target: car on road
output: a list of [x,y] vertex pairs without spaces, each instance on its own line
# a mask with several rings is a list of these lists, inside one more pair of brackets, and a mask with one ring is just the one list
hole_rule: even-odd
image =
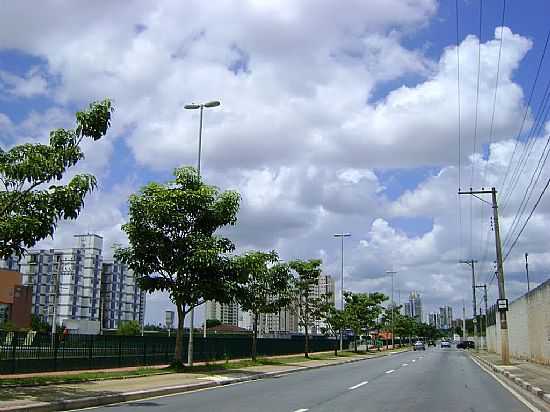
[[436,345],[435,341],[431,340],[429,341],[428,342],[428,347],[433,346],[435,347]]
[[449,348],[451,347],[451,343],[449,341],[443,340],[442,339],[440,346],[442,348]]
[[418,341],[414,343],[413,348],[414,351],[421,350],[426,350],[426,348],[424,342],[420,341]]
[[472,341],[462,341],[457,344],[457,349],[475,349],[475,343]]

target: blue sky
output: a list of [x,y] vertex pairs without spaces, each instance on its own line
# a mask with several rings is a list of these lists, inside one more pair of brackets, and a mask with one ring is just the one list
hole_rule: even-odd
[[[4,147],[33,138],[45,141],[50,128],[70,126],[74,112],[96,98],[111,97],[116,105],[112,130],[100,143],[86,146],[87,160],[80,167],[99,176],[100,189],[90,197],[79,221],[64,223],[48,244],[66,245],[74,232],[93,231],[103,235],[107,245],[126,240],[119,226],[126,220],[126,197],[148,181],[169,179],[174,166],[196,163],[197,114],[183,111],[184,103],[220,99],[223,106],[205,112],[203,165],[206,180],[221,187],[238,189],[244,197],[237,227],[228,231],[239,249],[277,249],[283,257],[323,257],[326,273],[337,273],[340,258],[330,233],[340,230],[353,231],[346,268],[346,282],[358,291],[389,290],[390,283],[383,274],[390,266],[401,272],[403,291],[420,290],[430,310],[446,303],[458,307],[469,292],[467,271],[455,263],[468,247],[459,250],[456,195],[457,179],[456,34],[454,1],[416,0],[388,0],[387,10],[358,0],[343,11],[335,2],[236,2],[219,8],[193,0],[187,6],[168,0],[153,4],[76,4],[11,5],[0,18],[0,140]],[[543,0],[532,1],[508,0],[493,152],[489,156],[487,124],[492,101],[496,63],[495,29],[500,23],[502,1],[483,1],[482,50],[485,61],[481,75],[479,140],[484,158],[473,160],[476,174],[486,167],[495,185],[502,178],[523,113],[547,33],[550,4]],[[463,172],[469,176],[474,103],[479,1],[459,0],[462,86]],[[534,227],[526,231],[508,265],[511,297],[523,292],[521,250],[530,250],[534,280],[543,281],[550,258],[541,245],[545,235]],[[156,321],[170,304],[165,296],[152,296],[148,319]],[[545,62],[531,109],[537,110],[550,70]],[[480,205],[474,207],[475,238],[488,227],[487,213],[481,221]],[[502,219],[504,232],[513,218],[515,196]],[[537,225],[546,227],[546,208],[541,206]],[[469,220],[469,203],[463,203],[463,215]],[[471,248],[479,254],[486,246],[477,243]],[[470,237],[466,226],[461,238]],[[231,22],[221,16],[230,12]]]

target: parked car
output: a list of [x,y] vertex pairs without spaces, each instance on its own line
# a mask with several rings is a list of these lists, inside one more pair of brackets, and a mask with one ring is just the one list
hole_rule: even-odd
[[451,347],[451,343],[449,341],[443,340],[442,339],[440,346],[442,348],[449,348]]
[[418,341],[414,343],[413,348],[414,351],[421,350],[426,350],[426,348],[424,342],[420,341]]
[[433,346],[435,347],[436,345],[435,341],[431,340],[429,340],[428,343],[428,347]]
[[472,341],[462,341],[457,344],[457,349],[475,349],[475,343]]

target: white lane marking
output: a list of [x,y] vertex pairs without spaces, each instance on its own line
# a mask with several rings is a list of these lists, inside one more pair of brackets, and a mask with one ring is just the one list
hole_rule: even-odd
[[309,410],[307,409],[302,408],[302,409],[295,410],[294,412],[305,412]]
[[415,360],[414,358],[412,361],[413,363],[417,361]]
[[425,357],[421,356],[420,355],[419,359],[423,359]]
[[395,370],[389,370],[384,373],[388,374],[393,373]]
[[402,366],[404,367],[409,365],[407,363],[403,363]]
[[349,390],[353,390],[358,388],[362,386],[367,384],[368,382],[369,381],[364,381],[358,384],[348,388]]
[[529,402],[529,401],[517,392],[510,386],[506,383],[499,377],[490,370],[476,360],[471,357],[470,358],[475,364],[492,377],[508,390],[513,395],[521,402],[529,408],[533,412],[542,412],[542,411]]

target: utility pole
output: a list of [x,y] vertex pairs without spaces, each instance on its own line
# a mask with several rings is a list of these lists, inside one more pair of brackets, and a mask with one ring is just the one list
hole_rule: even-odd
[[391,319],[392,337],[392,350],[395,349],[394,332],[394,314],[395,310],[394,291],[394,275],[398,272],[394,271],[389,271],[389,269],[386,273],[391,275],[392,283],[391,295],[392,307]]
[[527,288],[528,294],[530,291],[530,285],[529,276],[528,259],[528,253],[525,253],[525,264],[526,270],[527,284]]
[[[352,235],[349,233],[338,233],[333,235],[333,236],[337,238],[341,238],[341,309],[343,312],[344,308],[344,295],[343,297],[344,289],[344,239],[345,237],[349,237]],[[340,351],[344,350],[343,349],[343,330],[341,330],[340,333]]]
[[[484,285],[476,285],[476,288],[483,288],[484,290],[485,316],[484,328],[482,327],[482,323],[480,323],[480,339],[481,341],[482,331],[485,331],[485,337],[484,346],[486,350],[487,342],[487,289],[486,284],[482,284]],[[483,322],[482,312],[481,305],[479,309],[480,322]]]
[[478,261],[472,259],[468,261],[459,261],[461,263],[467,264],[471,266],[472,276],[472,295],[473,313],[474,335],[475,346],[477,351],[479,346],[479,342],[477,328],[477,308],[476,295],[475,272],[475,264]]
[[[498,216],[497,192],[494,187],[489,190],[473,191],[470,187],[470,191],[462,191],[459,189],[459,195],[471,195],[486,203],[491,204],[493,211],[493,216],[495,236],[495,244],[497,260],[498,282],[499,299],[497,301],[497,308],[499,312],[501,339],[501,360],[504,365],[508,365],[510,361],[509,356],[509,342],[507,318],[508,302],[506,298],[504,279],[503,261]],[[492,204],[477,196],[481,194],[491,194]]]
[[462,331],[462,335],[463,341],[466,341],[466,335],[467,337],[466,330],[466,315],[464,299],[463,300],[463,306],[462,304],[463,310],[463,318],[462,322],[463,326]]

